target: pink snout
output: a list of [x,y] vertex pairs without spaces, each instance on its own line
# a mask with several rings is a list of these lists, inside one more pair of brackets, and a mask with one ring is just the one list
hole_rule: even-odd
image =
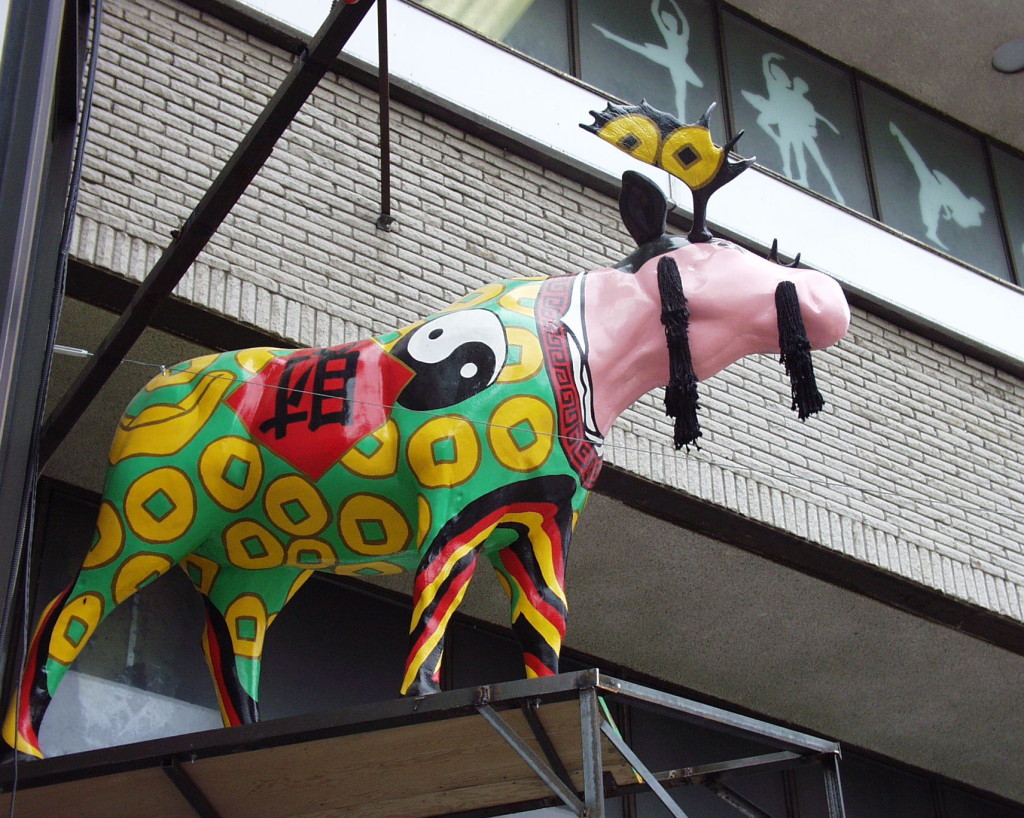
[[836,343],[844,337],[848,330],[850,322],[850,309],[844,293],[838,282],[826,275],[813,271],[800,271],[794,270],[792,280],[796,286],[802,316],[810,343],[813,349],[824,349]]

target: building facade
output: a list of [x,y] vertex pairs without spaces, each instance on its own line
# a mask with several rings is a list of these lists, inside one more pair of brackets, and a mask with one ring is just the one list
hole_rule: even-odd
[[[762,253],[778,235],[783,253],[835,276],[849,293],[854,319],[846,340],[814,356],[827,409],[803,424],[788,414],[788,384],[772,358],[747,359],[703,385],[701,448],[675,452],[659,394],[649,395],[625,414],[607,439],[605,473],[577,531],[570,568],[569,666],[600,665],[667,690],[679,690],[843,742],[848,809],[854,815],[1024,815],[1019,759],[1024,731],[1024,525],[1015,495],[1023,463],[1024,259],[1020,202],[1024,144],[952,121],[741,10],[721,3],[655,3],[506,4],[507,20],[475,20],[455,4],[391,2],[387,44],[392,67],[389,151],[382,152],[377,33],[370,15],[124,365],[46,467],[38,514],[39,606],[67,582],[91,532],[108,441],[120,410],[158,367],[207,351],[251,345],[320,346],[355,340],[412,322],[496,278],[568,274],[610,265],[632,249],[615,207],[618,173],[636,165],[577,127],[608,100],[649,98],[690,121],[719,99],[718,140],[744,127],[761,161],[711,204],[712,230]],[[59,343],[92,351],[291,67],[309,35],[232,0],[107,0],[101,29],[99,65]],[[100,633],[48,720],[52,753],[92,744],[59,743],[96,712],[125,714],[87,740],[99,743],[152,734],[132,714],[203,727],[217,721],[198,646],[197,616],[178,577],[143,595]],[[270,635],[264,715],[285,715],[373,700],[398,686],[403,654],[408,576],[312,583]],[[519,673],[500,626],[506,618],[501,590],[480,581],[451,647],[448,685],[466,686]],[[790,816],[817,814],[802,785],[780,781],[763,786]],[[679,205],[669,224],[681,233],[687,224],[689,195],[666,175],[646,168]],[[72,378],[78,359],[57,358],[51,398]],[[675,741],[638,722],[635,735],[651,748]],[[689,59],[655,70],[661,40],[671,52]],[[651,804],[627,802],[623,814],[648,814]],[[855,131],[854,146],[827,141]]]

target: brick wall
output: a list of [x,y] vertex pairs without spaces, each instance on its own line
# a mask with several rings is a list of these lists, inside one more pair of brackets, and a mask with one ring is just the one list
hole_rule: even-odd
[[[851,333],[838,347],[815,356],[828,411],[801,425],[788,410],[788,382],[773,359],[746,360],[703,386],[703,438],[700,452],[674,453],[657,393],[625,413],[609,438],[608,461],[1008,617],[1024,621],[1024,519],[1016,501],[1024,452],[1020,430],[1024,382],[861,311],[855,311]],[[306,345],[337,343],[402,325],[495,278],[538,272],[557,274],[598,267],[624,256],[629,246],[614,201],[400,104],[393,107],[393,210],[399,225],[390,233],[374,229],[378,209],[376,96],[360,86],[329,76],[296,119],[251,188],[177,290],[177,295]],[[292,64],[291,56],[173,0],[107,0],[99,79],[73,252],[79,259],[136,279],[143,277]]]

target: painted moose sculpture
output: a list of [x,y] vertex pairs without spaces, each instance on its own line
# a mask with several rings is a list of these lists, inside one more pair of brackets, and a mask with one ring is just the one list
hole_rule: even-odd
[[573,276],[519,278],[491,283],[416,324],[360,342],[319,349],[250,349],[196,358],[158,374],[130,403],[116,431],[93,543],[73,584],[46,607],[30,646],[21,683],[2,730],[6,742],[18,750],[39,757],[38,728],[62,677],[104,618],[131,595],[177,564],[184,569],[205,601],[206,625],[202,640],[226,725],[256,721],[263,638],[275,617],[315,569],[347,575],[416,572],[411,631],[403,694],[437,692],[446,626],[460,603],[480,555],[492,563],[511,602],[511,619],[529,678],[556,674],[567,615],[564,570],[571,532],[602,463],[602,441],[619,414],[645,393],[668,382],[667,407],[676,418],[676,448],[697,440],[694,386],[747,354],[783,352],[794,375],[794,397],[802,416],[819,408],[807,349],[831,346],[847,332],[849,311],[839,284],[818,272],[782,267],[706,233],[703,213],[709,191],[747,166],[711,143],[704,120],[690,127],[670,120],[644,124],[652,109],[609,107],[590,128],[621,147],[659,165],[715,165],[695,189],[695,222],[689,238],[666,235],[667,201],[656,185],[633,171],[624,174],[619,211],[638,249],[617,265]]

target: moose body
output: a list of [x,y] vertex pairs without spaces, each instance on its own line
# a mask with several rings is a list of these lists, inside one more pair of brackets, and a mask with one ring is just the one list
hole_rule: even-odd
[[178,564],[204,597],[207,621],[203,642],[226,725],[256,721],[260,663],[266,630],[314,569],[353,576],[415,571],[412,625],[402,693],[415,695],[437,691],[446,624],[460,603],[480,555],[489,559],[510,599],[512,627],[520,643],[527,677],[555,674],[567,616],[564,570],[572,530],[601,466],[601,442],[619,413],[670,375],[657,270],[669,260],[678,274],[690,310],[689,341],[695,376],[702,381],[747,354],[779,352],[774,292],[783,278],[795,284],[812,348],[834,344],[846,331],[850,315],[840,286],[820,272],[783,268],[724,241],[692,243],[664,233],[667,205],[659,189],[639,174],[626,173],[619,209],[640,247],[620,265],[567,277],[515,279],[492,283],[412,326],[353,344],[309,350],[254,349],[204,356],[169,369],[152,380],[129,405],[115,435],[94,540],[75,582],[45,609],[30,648],[19,695],[12,701],[2,735],[13,748],[39,757],[38,726],[61,678],[103,619],[129,596]]

